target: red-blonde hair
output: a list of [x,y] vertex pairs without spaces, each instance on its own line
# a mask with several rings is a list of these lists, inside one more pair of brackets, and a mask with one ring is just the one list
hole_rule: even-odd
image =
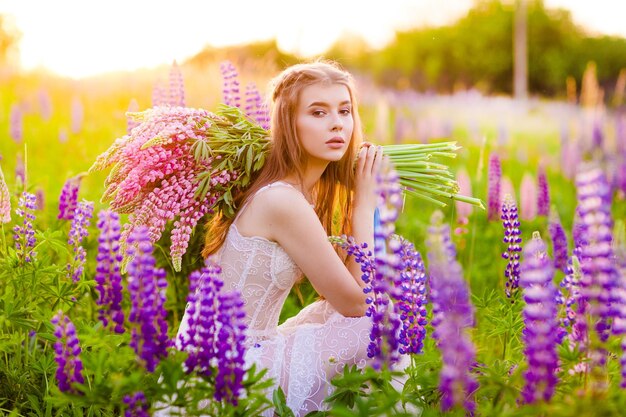
[[[287,68],[272,81],[271,108],[271,139],[269,151],[265,164],[247,188],[235,192],[233,196],[235,207],[239,208],[263,186],[294,173],[302,180],[307,155],[301,147],[296,128],[296,115],[301,91],[308,86],[320,83],[328,85],[336,84],[345,85],[349,92],[351,102],[354,125],[352,136],[345,154],[339,161],[330,162],[315,187],[315,210],[328,235],[343,233],[350,234],[350,221],[352,210],[352,196],[355,182],[354,163],[362,138],[362,130],[358,110],[353,77],[334,62],[318,61],[310,63],[298,64]],[[207,257],[216,252],[222,245],[234,217],[229,218],[222,213],[216,213],[209,222],[202,256]]]

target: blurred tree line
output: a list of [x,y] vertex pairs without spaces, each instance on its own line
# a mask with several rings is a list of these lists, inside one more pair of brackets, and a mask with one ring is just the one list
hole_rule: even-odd
[[[403,88],[409,87],[422,91],[450,92],[462,88],[476,88],[487,93],[511,93],[513,89],[513,26],[515,5],[513,1],[477,0],[473,8],[463,17],[450,26],[419,28],[396,33],[396,40],[383,49],[375,51],[369,49],[364,41],[354,36],[347,36],[336,43],[326,55],[352,68],[358,68],[372,74],[376,81],[384,85]],[[613,92],[621,69],[626,68],[626,39],[606,36],[592,36],[574,24],[569,11],[562,9],[547,9],[541,0],[527,0],[528,66],[528,86],[531,94],[547,96],[566,96],[566,77],[573,77],[579,86],[588,63],[595,61],[599,85],[605,92]]]
[[[513,0],[475,0],[474,6],[466,15],[450,25],[442,27],[424,27],[396,33],[395,40],[382,49],[374,50],[360,36],[347,34],[334,44],[323,56],[340,62],[352,70],[371,75],[375,81],[383,86],[449,93],[460,89],[475,88],[487,94],[513,93],[513,28],[515,5]],[[571,96],[573,83],[580,89],[585,70],[590,62],[594,62],[598,85],[604,92],[603,99],[608,102],[618,96],[621,102],[626,78],[626,39],[618,37],[595,36],[586,32],[574,23],[569,11],[562,9],[547,9],[542,0],[527,0],[528,68],[528,85],[530,94],[557,97]],[[275,40],[224,48],[207,47],[185,63],[201,69],[225,59],[231,60],[239,67],[255,68],[264,73],[271,73],[302,60],[298,57],[280,50]],[[21,34],[0,13],[0,67],[10,63],[15,54]]]

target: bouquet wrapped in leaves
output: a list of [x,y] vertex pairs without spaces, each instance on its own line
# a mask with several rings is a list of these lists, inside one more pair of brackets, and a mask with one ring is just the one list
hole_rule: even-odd
[[[152,243],[160,238],[168,222],[173,221],[170,252],[175,270],[180,271],[182,257],[186,251],[192,230],[205,215],[219,211],[228,216],[234,215],[233,191],[248,186],[254,173],[262,168],[270,143],[269,132],[251,119],[238,107],[223,105],[214,113],[204,110],[178,106],[160,106],[128,115],[140,124],[127,135],[115,141],[111,147],[97,158],[89,172],[112,168],[105,182],[106,189],[101,201],[109,202],[112,210],[130,215],[121,235],[122,245],[126,245],[127,240],[133,230],[142,225],[148,226]],[[453,142],[429,144],[383,145],[383,153],[388,156],[400,176],[405,193],[443,205],[442,198],[461,200],[482,207],[480,200],[458,195],[456,181],[446,165],[429,161],[434,157],[454,157],[458,146]]]

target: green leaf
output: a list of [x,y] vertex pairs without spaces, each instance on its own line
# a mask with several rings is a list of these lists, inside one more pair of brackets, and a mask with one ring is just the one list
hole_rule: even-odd
[[250,175],[251,173],[252,166],[254,155],[252,146],[249,146],[247,151],[245,169],[246,174]]

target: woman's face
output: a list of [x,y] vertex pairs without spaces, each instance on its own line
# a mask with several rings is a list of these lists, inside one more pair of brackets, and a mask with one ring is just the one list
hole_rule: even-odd
[[297,108],[296,123],[297,134],[301,145],[308,154],[308,163],[339,161],[344,155],[351,139],[354,125],[350,95],[347,86],[340,84],[324,84],[318,83],[306,87],[301,91]]

